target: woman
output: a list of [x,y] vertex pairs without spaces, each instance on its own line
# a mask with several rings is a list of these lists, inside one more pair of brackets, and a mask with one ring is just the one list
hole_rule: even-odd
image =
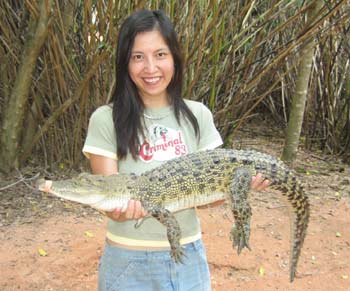
[[[135,173],[139,174],[158,166],[168,160],[196,151],[215,148],[222,144],[222,140],[214,124],[211,112],[201,103],[182,99],[182,62],[179,44],[172,23],[162,11],[141,10],[127,18],[120,29],[116,54],[116,87],[113,97],[113,104],[100,107],[92,114],[83,151],[90,161],[93,174]],[[186,209],[175,214],[182,231],[182,243],[185,253],[184,264],[176,264],[169,255],[169,245],[164,227],[153,218],[146,218],[139,228],[134,228],[135,220],[146,215],[139,201],[131,200],[126,209],[117,209],[105,215],[109,217],[105,250],[100,262],[99,279],[99,290],[165,291],[170,290],[210,290],[210,276],[204,249],[202,243],[199,222],[194,209]],[[257,175],[252,182],[252,187],[259,191],[268,186],[268,181],[263,181],[261,175]]]

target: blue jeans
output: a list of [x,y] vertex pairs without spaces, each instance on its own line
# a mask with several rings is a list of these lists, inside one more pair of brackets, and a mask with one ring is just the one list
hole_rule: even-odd
[[209,270],[204,247],[201,240],[198,241],[184,245],[184,252],[186,256],[183,260],[183,264],[174,262],[170,256],[169,251],[138,251],[125,249],[110,245],[106,243],[104,252],[100,261],[98,291],[197,291],[211,291]]

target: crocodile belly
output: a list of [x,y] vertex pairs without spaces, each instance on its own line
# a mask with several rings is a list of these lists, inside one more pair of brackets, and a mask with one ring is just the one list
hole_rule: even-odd
[[172,212],[180,211],[181,210],[209,204],[218,201],[226,199],[227,195],[225,193],[221,192],[212,192],[214,193],[197,195],[187,196],[180,196],[176,199],[171,199],[170,201],[166,201],[164,204],[164,208],[165,208]]

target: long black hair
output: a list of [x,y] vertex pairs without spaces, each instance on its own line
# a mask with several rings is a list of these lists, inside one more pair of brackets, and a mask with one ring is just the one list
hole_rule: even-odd
[[123,23],[119,32],[117,49],[116,50],[116,85],[112,96],[113,106],[113,118],[117,142],[117,155],[119,159],[124,159],[129,151],[135,160],[137,157],[140,145],[139,137],[144,135],[142,124],[142,116],[145,106],[139,94],[136,86],[129,76],[128,70],[128,66],[135,37],[138,33],[157,30],[161,33],[172,54],[174,62],[174,75],[167,88],[167,92],[169,96],[171,105],[173,106],[176,119],[180,124],[180,114],[190,121],[198,138],[199,134],[199,127],[197,119],[185,103],[182,96],[183,63],[182,56],[176,33],[170,20],[163,11],[159,10],[154,11],[148,10],[140,10],[128,17]]

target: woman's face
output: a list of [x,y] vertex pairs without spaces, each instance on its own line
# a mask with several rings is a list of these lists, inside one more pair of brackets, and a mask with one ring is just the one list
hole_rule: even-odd
[[128,67],[128,71],[131,78],[135,84],[143,101],[146,106],[157,107],[168,105],[167,88],[171,80],[174,73],[174,62],[173,57],[169,48],[158,30],[153,30],[153,31],[138,33],[135,38]]

